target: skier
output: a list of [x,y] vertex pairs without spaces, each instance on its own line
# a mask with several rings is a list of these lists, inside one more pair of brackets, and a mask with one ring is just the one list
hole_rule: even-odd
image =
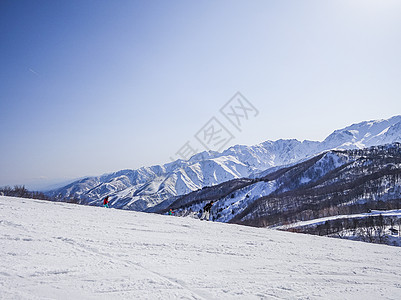
[[173,215],[174,213],[171,208],[168,213],[169,215]]
[[214,202],[213,200],[211,201],[207,204],[205,205],[203,209],[203,213],[200,219],[202,220],[206,220],[209,221],[211,207],[213,206]]
[[106,196],[103,201],[103,205],[104,207],[109,208],[109,204],[108,206],[109,200],[108,201],[109,197],[110,196]]

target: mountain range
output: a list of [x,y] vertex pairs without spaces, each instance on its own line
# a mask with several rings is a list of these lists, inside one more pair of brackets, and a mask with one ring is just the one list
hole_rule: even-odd
[[[252,146],[236,145],[222,152],[207,151],[196,154],[188,160],[178,160],[167,164],[141,168],[134,170],[123,170],[113,173],[81,179],[65,186],[48,192],[49,195],[62,201],[74,197],[80,204],[99,205],[104,196],[110,196],[110,203],[112,207],[139,211],[161,211],[180,199],[184,195],[223,183],[242,178],[239,182],[246,182],[270,176],[276,172],[281,173],[284,167],[290,167],[298,163],[312,159],[323,152],[334,149],[358,149],[397,142],[401,142],[401,116],[395,116],[389,119],[367,121],[351,125],[342,129],[336,130],[322,142],[312,141],[299,141],[295,139],[268,141]],[[253,192],[259,198],[268,195],[273,186],[253,187]],[[337,166],[334,162],[333,167]]]
[[215,203],[211,212],[212,219],[216,221],[264,227],[269,226],[280,226],[286,224],[336,215],[363,213],[373,210],[401,209],[401,143],[396,143],[362,149],[342,150],[330,150],[293,165],[273,170],[269,173],[261,177],[251,179],[247,178],[236,179],[214,186],[205,188],[180,197],[168,206],[158,210],[162,213],[171,208],[178,216],[196,215],[201,208],[212,199]]

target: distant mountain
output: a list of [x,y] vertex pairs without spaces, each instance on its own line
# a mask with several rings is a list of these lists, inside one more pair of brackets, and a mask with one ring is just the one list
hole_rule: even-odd
[[360,149],[377,145],[382,145],[401,141],[401,116],[395,116],[387,120],[367,121],[352,125],[340,130],[335,131],[324,140],[322,144],[323,148],[331,148],[335,145],[338,144],[337,148],[347,149],[360,148]]
[[335,131],[322,142],[311,141],[285,140],[269,141],[253,146],[236,145],[222,152],[206,151],[195,155],[187,161],[179,160],[170,163],[132,170],[124,170],[96,177],[90,177],[78,180],[64,187],[50,191],[49,195],[60,199],[76,198],[80,203],[94,205],[99,204],[101,199],[107,195],[111,197],[111,207],[141,211],[161,209],[166,207],[176,200],[181,196],[208,186],[212,186],[238,178],[252,178],[261,177],[272,172],[275,168],[296,163],[331,149],[360,149],[371,146],[401,141],[401,116],[396,116],[386,120],[366,121]]
[[215,201],[211,213],[213,220],[223,222],[228,222],[256,226],[275,226],[336,215],[345,214],[365,213],[375,209],[401,209],[401,143],[395,143],[383,146],[375,146],[365,149],[343,150],[333,150],[323,153],[303,162],[279,169],[259,178],[249,179],[237,179],[190,193],[177,199],[160,213],[172,208],[178,216],[195,215],[210,199]]

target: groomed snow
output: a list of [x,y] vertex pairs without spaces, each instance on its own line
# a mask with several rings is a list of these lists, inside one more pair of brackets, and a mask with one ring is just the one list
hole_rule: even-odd
[[224,299],[401,299],[401,269],[400,248],[255,228],[183,218],[77,205],[7,197],[0,197],[0,299]]

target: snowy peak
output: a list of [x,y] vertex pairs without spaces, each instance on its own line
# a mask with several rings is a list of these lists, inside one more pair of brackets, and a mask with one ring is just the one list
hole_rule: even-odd
[[324,140],[322,144],[323,144],[325,148],[352,148],[356,147],[361,148],[400,141],[401,135],[401,116],[395,116],[386,120],[378,120],[366,121],[352,125],[342,129],[335,131]]
[[62,188],[49,192],[50,195],[59,199],[74,198],[80,203],[98,205],[103,197],[107,195],[112,198],[111,204],[113,207],[141,211],[146,210],[168,200],[171,204],[176,197],[201,189],[206,186],[213,186],[234,179],[249,177],[255,178],[258,174],[265,174],[267,169],[293,164],[305,160],[325,151],[333,149],[360,149],[371,146],[397,142],[401,142],[401,116],[396,116],[386,120],[367,121],[352,125],[335,131],[322,142],[310,141],[299,141],[295,139],[286,140],[268,141],[253,146],[237,145],[229,148],[221,153],[213,151],[206,151],[196,154],[187,161],[179,160],[161,165],[145,167],[135,170],[124,170],[96,177],[90,177],[75,182]]

